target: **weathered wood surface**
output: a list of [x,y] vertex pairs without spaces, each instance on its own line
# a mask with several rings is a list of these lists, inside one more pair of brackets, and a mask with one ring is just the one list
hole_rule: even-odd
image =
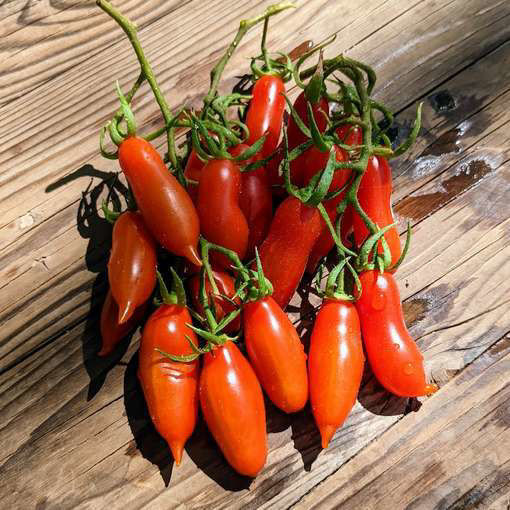
[[[408,219],[415,227],[411,253],[398,275],[409,325],[425,353],[428,369],[442,389],[417,412],[401,418],[410,403],[386,395],[368,374],[356,408],[327,451],[320,453],[318,437],[308,410],[290,418],[269,408],[270,454],[265,471],[251,484],[229,470],[202,425],[189,443],[183,466],[173,470],[167,449],[150,424],[135,376],[137,342],[118,350],[113,360],[100,361],[93,355],[98,344],[97,313],[103,296],[110,229],[96,212],[106,187],[101,181],[117,168],[97,155],[97,131],[116,105],[111,85],[117,77],[125,87],[137,75],[137,65],[120,31],[89,2],[11,1],[0,5],[0,117],[3,128],[0,138],[0,404],[1,414],[0,495],[5,508],[170,508],[284,508],[290,505],[359,508],[465,508],[476,505],[503,508],[508,501],[508,337],[510,329],[510,209],[509,134],[510,5],[504,1],[369,1],[361,11],[345,0],[298,2],[300,8],[276,22],[269,44],[289,50],[304,40],[318,41],[337,31],[331,53],[342,51],[373,64],[381,77],[377,95],[398,111],[402,134],[407,129],[418,100],[424,100],[424,134],[411,152],[395,164],[395,208],[403,227]],[[142,40],[172,105],[195,104],[206,89],[209,68],[235,30],[239,19],[259,11],[270,2],[145,2],[117,2],[138,23]],[[254,50],[258,34],[252,33],[241,46],[226,76],[229,85]],[[159,125],[159,117],[147,93],[135,103],[139,124]],[[437,96],[447,90],[456,105],[452,110],[437,111]],[[305,316],[317,302],[316,296],[306,296],[296,313]],[[311,322],[304,316],[300,326],[305,337]]]

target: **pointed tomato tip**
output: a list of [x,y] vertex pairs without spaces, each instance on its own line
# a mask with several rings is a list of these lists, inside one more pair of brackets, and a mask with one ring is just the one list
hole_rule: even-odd
[[175,464],[178,466],[180,465],[182,459],[183,449],[183,444],[174,441],[169,443],[169,446],[173,456]]
[[321,438],[321,445],[323,449],[326,449],[328,446],[332,437],[333,437],[336,431],[336,427],[332,425],[323,425],[319,427]]
[[103,357],[107,356],[111,353],[111,349],[108,348],[103,346],[97,353],[98,356]]
[[425,387],[424,394],[427,396],[429,396],[435,393],[439,390],[439,388],[437,384],[427,384]]

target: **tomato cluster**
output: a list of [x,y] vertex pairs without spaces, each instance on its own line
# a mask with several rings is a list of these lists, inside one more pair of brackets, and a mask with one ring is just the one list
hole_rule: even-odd
[[[263,16],[244,22],[225,55],[212,70],[210,88],[201,111],[172,115],[128,20],[104,0],[97,3],[123,27],[136,47],[142,70],[140,79],[126,96],[118,89],[121,107],[101,135],[102,153],[117,159],[131,194],[127,211],[103,210],[114,224],[108,274],[110,286],[101,314],[102,356],[109,356],[119,342],[152,310],[142,329],[138,375],[153,424],[168,444],[176,464],[180,464],[185,443],[194,431],[199,408],[208,427],[230,465],[242,475],[253,477],[264,467],[268,450],[263,392],[281,410],[290,414],[304,409],[308,400],[325,449],[338,428],[344,423],[357,399],[366,357],[376,378],[390,393],[407,398],[431,394],[438,388],[426,382],[422,356],[406,327],[394,274],[409,246],[402,250],[391,207],[391,170],[387,159],[402,153],[417,137],[420,121],[419,112],[410,138],[394,149],[386,134],[392,113],[371,98],[376,76],[368,66],[342,56],[323,61],[322,47],[314,48],[294,62],[289,58],[271,59],[265,47],[268,18],[289,6],[271,6]],[[264,20],[261,54],[252,60],[249,92],[239,88],[226,95],[218,94],[218,83],[226,63],[247,29]],[[323,301],[316,314],[308,355],[286,309],[306,272],[316,275],[315,286]],[[147,80],[166,120],[164,128],[141,138],[137,133],[130,102],[140,83]],[[163,158],[150,141],[163,133],[167,138],[167,152]],[[183,153],[175,141],[176,128],[184,128],[188,134]],[[287,97],[291,78],[302,90],[292,104]],[[108,154],[103,146],[106,131],[118,149]],[[302,71],[302,65],[316,54],[320,63]],[[173,285],[168,289],[165,281],[171,273]],[[288,122],[283,118],[288,103]]]

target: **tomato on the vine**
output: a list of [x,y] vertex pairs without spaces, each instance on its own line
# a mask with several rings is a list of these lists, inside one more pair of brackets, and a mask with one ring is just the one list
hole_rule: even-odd
[[149,142],[140,137],[130,136],[120,144],[118,154],[120,165],[131,187],[138,207],[148,228],[159,244],[172,253],[186,258],[195,265],[201,265],[197,250],[200,229],[198,214],[189,195],[184,188],[168,170],[159,154]]
[[148,231],[140,214],[136,212],[126,211],[119,216],[115,222],[112,235],[112,249],[108,264],[108,275],[111,292],[119,308],[118,322],[121,324],[127,321],[138,307],[147,301],[153,291],[156,281],[156,245],[151,235]]
[[267,455],[267,441],[264,400],[261,388],[252,367],[233,342],[229,341],[220,346],[205,355],[199,384],[200,402],[203,415],[209,429],[230,465],[240,474],[253,477],[261,470],[265,463]]
[[[378,156],[372,156],[369,160],[367,168],[362,178],[358,193],[358,199],[361,206],[364,211],[379,228],[383,228],[394,223],[394,218],[391,203],[392,181],[391,169],[386,158]],[[384,236],[389,248],[391,255],[391,264],[393,265],[399,260],[401,253],[401,247],[399,235],[395,225],[387,231]],[[368,236],[369,232],[361,217],[355,212],[353,212],[353,226],[355,241],[359,247]],[[378,253],[382,253],[383,249],[381,243],[378,243]]]
[[[241,180],[241,173],[236,163],[228,159],[212,159],[205,166],[202,171],[199,184],[197,208],[199,215],[202,235],[209,241],[217,244],[236,252],[241,260],[245,257],[248,243],[249,231],[248,223],[240,206]],[[230,263],[224,256],[218,256],[213,259],[224,268],[228,268]]]
[[393,275],[387,272],[382,273],[377,270],[367,270],[360,275],[360,280],[362,287],[362,292],[356,304],[360,319],[363,340],[368,360],[375,376],[382,385],[393,394],[404,397],[416,397],[430,394],[437,390],[437,385],[427,384],[423,364],[423,357],[416,344],[410,335],[405,325],[398,287]]
[[278,75],[264,75],[257,79],[252,92],[252,98],[249,105],[246,117],[246,125],[249,130],[249,137],[247,142],[250,146],[263,136],[266,135],[266,139],[258,157],[265,158],[276,150],[280,136],[283,123],[283,118],[285,106],[285,86],[283,81]]
[[326,448],[335,432],[344,422],[355,403],[361,382],[365,360],[362,346],[359,317],[355,307],[351,302],[328,298],[323,302],[315,320],[311,338],[308,364],[310,384],[310,399],[312,411],[321,435],[322,447]]
[[299,411],[304,407],[308,398],[308,381],[306,363],[306,355],[302,344],[295,328],[281,308],[270,295],[254,301],[248,301],[243,307],[243,324],[245,345],[251,363],[263,388],[273,403],[282,410],[288,413]]
[[177,465],[180,465],[184,444],[193,432],[196,423],[198,407],[199,360],[185,362],[173,361],[157,350],[176,356],[189,355],[193,353],[190,342],[199,345],[194,332],[189,326],[192,321],[190,314],[185,306],[177,304],[163,304],[151,315],[144,327],[140,346],[138,375],[152,421],[158,432],[167,442]]
[[297,288],[302,277],[311,251],[322,230],[322,218],[317,208],[304,205],[299,199],[293,196],[289,196],[279,206],[272,221],[268,235],[260,247],[259,254],[265,276],[270,280],[273,286],[273,298],[284,310]]

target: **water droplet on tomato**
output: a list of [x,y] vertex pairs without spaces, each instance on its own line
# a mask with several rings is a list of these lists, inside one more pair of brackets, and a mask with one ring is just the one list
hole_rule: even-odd
[[407,363],[404,367],[404,374],[409,376],[413,374],[414,372],[414,367],[412,363]]

